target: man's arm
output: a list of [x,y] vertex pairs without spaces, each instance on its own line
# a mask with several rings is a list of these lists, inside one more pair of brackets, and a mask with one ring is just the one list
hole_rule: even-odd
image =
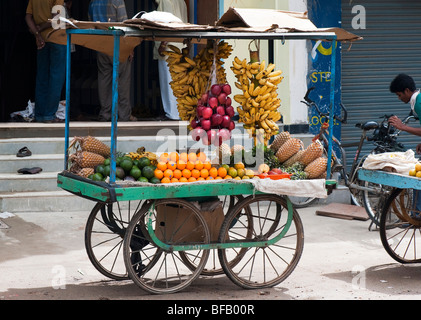
[[389,123],[397,129],[400,130],[407,132],[414,135],[421,136],[421,126],[420,128],[416,128],[408,126],[402,123],[402,121],[396,116],[394,116],[389,119]]
[[35,35],[37,47],[38,49],[42,49],[45,45],[45,42],[40,32],[43,30],[38,26],[36,25],[32,14],[27,13],[25,17],[26,22],[31,33]]

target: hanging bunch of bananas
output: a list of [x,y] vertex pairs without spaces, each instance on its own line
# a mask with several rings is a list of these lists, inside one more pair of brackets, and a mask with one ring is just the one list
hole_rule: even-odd
[[243,94],[234,95],[234,100],[241,105],[237,110],[239,114],[239,121],[244,123],[244,127],[252,137],[255,137],[259,131],[262,136],[266,145],[271,137],[279,132],[279,126],[275,123],[281,119],[281,115],[278,109],[281,103],[277,93],[278,85],[283,79],[281,70],[275,71],[275,64],[269,64],[266,66],[266,61],[258,62],[249,62],[245,59],[241,60],[237,57],[235,57],[231,68],[238,80],[235,84],[238,89],[242,90]]
[[169,50],[162,53],[167,56],[167,61],[172,79],[170,84],[174,94],[177,99],[178,108],[180,119],[189,122],[196,117],[196,107],[200,98],[207,89],[212,69],[215,61],[216,79],[218,83],[226,83],[226,74],[223,65],[223,60],[228,58],[232,51],[232,46],[223,41],[217,42],[209,40],[206,46],[191,60],[188,46],[181,50],[173,45],[167,45]]

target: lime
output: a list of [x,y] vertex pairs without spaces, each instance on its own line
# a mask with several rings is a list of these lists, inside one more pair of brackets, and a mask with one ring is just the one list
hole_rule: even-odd
[[154,167],[150,166],[145,166],[142,170],[142,175],[148,179],[150,179],[154,177]]
[[159,179],[155,177],[151,177],[153,178],[149,179],[149,182],[154,184],[158,184],[161,183],[160,179]]
[[105,164],[103,173],[104,177],[110,176],[110,173],[111,169],[110,165],[106,165]]
[[123,157],[117,157],[116,160],[116,165],[117,167],[120,166],[121,160],[122,162]]
[[129,158],[124,156],[120,163],[120,167],[127,173],[129,173],[133,166],[133,161]]
[[95,173],[92,178],[93,181],[102,181],[103,179],[103,175],[100,173]]
[[138,179],[142,176],[142,172],[137,166],[133,166],[131,170],[130,171],[129,175],[133,177],[133,178],[137,180]]
[[96,165],[95,171],[96,173],[100,173],[100,174],[104,175],[104,165],[98,165],[97,167]]
[[139,164],[139,160],[138,159],[134,159],[133,161],[133,165],[139,167],[137,168],[141,168]]
[[93,174],[92,174],[88,176],[88,179],[93,180]]
[[150,181],[146,178],[142,176],[140,178],[139,177],[137,181],[142,182],[148,182]]
[[143,168],[142,169],[147,166],[150,166],[151,165],[151,161],[146,157],[142,157],[138,160],[139,164],[139,168]]
[[230,167],[229,166],[228,164],[223,164],[222,167],[223,167],[228,171]]
[[110,165],[111,161],[110,157],[109,159],[108,157],[106,160],[105,158],[103,165],[105,166]]

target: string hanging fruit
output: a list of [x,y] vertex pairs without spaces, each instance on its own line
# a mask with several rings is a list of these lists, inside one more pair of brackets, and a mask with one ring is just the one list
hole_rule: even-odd
[[177,100],[177,106],[181,120],[191,122],[196,116],[196,107],[201,96],[206,91],[211,73],[211,69],[215,61],[216,64],[216,75],[218,83],[226,83],[226,74],[223,65],[223,60],[228,58],[232,51],[232,46],[223,41],[217,42],[214,47],[214,41],[209,40],[206,47],[202,48],[198,54],[192,59],[190,57],[189,46],[186,47],[181,50],[174,46],[168,45],[169,50],[162,53],[166,56],[172,80],[170,85]]
[[245,59],[241,60],[236,56],[233,61],[231,69],[237,79],[235,86],[242,91],[242,94],[238,94],[234,96],[234,100],[241,105],[237,109],[239,116],[239,122],[243,123],[250,136],[255,138],[261,133],[266,146],[271,137],[279,132],[279,126],[275,123],[281,119],[281,115],[278,109],[281,105],[281,101],[278,97],[277,89],[283,78],[281,70],[275,70],[275,64],[271,63],[267,65],[264,60],[260,62],[258,58],[253,59],[249,62]]

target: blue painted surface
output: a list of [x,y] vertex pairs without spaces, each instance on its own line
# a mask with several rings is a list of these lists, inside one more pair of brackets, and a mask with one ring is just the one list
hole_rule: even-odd
[[421,179],[414,177],[401,175],[399,174],[382,171],[374,170],[368,170],[362,169],[357,172],[359,173],[358,178],[361,180],[370,182],[389,186],[402,189],[412,189],[421,190]]

